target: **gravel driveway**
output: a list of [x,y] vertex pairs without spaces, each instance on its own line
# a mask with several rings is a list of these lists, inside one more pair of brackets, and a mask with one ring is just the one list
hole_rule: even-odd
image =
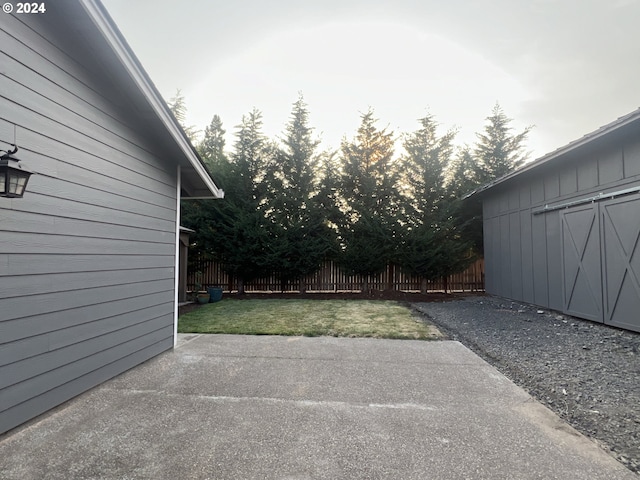
[[430,320],[452,339],[462,342],[560,416],[575,428],[593,439],[631,470],[640,474],[640,334],[621,330],[511,301],[483,295],[445,303],[415,303],[414,307],[428,316]]

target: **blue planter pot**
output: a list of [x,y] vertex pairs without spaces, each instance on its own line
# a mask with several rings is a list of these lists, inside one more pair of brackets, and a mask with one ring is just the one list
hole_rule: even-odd
[[210,299],[210,295],[208,294],[198,294],[196,298],[197,302],[200,304],[204,304],[209,303]]
[[210,298],[209,302],[212,303],[222,300],[223,290],[221,287],[210,287],[206,289],[210,296]]

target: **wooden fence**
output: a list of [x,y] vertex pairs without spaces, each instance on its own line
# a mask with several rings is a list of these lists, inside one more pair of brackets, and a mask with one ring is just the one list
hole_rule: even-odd
[[[282,283],[276,274],[246,282],[244,286],[246,292],[299,292],[302,284],[307,292],[354,292],[361,291],[366,280],[367,289],[374,290],[420,291],[425,287],[427,291],[454,292],[471,292],[484,290],[484,259],[479,259],[463,272],[435,281],[426,281],[420,277],[406,274],[398,267],[392,264],[388,265],[385,271],[375,276],[346,275],[333,261],[324,262],[319,270],[301,280]],[[187,277],[187,290],[195,290],[197,272],[199,271],[200,283],[203,287],[214,286],[221,286],[228,292],[237,291],[238,287],[237,279],[232,278],[224,272],[220,264],[213,262],[202,262],[194,261]]]

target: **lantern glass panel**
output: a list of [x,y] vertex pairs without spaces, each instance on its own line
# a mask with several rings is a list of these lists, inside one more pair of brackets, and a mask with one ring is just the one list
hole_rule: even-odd
[[9,193],[13,195],[22,196],[24,192],[25,187],[27,178],[21,173],[15,172],[11,172],[9,178]]
[[4,172],[0,172],[0,193],[5,193],[6,189],[5,185],[6,181],[6,173],[3,171]]

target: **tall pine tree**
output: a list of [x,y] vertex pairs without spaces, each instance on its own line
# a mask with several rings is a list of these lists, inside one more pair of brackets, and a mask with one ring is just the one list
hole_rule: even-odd
[[456,153],[451,160],[448,166],[447,176],[445,180],[448,192],[452,195],[461,198],[468,193],[475,189],[479,185],[477,177],[477,166],[470,147],[465,145],[457,149]]
[[[290,120],[286,127],[283,145],[276,153],[276,162],[268,177],[270,195],[268,216],[272,225],[272,236],[271,240],[273,255],[271,264],[278,273],[283,284],[289,280],[300,279],[317,270],[331,248],[333,232],[328,227],[319,195],[320,191],[320,157],[316,152],[320,141],[313,138],[313,130],[309,125],[309,112],[301,94],[293,106]],[[305,291],[305,286],[300,282],[300,291]]]
[[[507,117],[497,102],[490,115],[486,119],[484,130],[476,135],[478,139],[472,150],[467,148],[462,150],[458,158],[454,163],[453,175],[449,184],[452,192],[460,197],[483,185],[495,180],[519,167],[527,160],[526,143],[529,133],[533,127],[529,126],[519,133],[512,134],[511,119]],[[477,199],[473,198],[465,202],[464,208],[459,210],[457,217],[458,225],[465,238],[472,242],[474,250],[480,255],[483,249],[482,206]]]
[[[215,248],[219,240],[215,225],[219,221],[220,209],[224,207],[225,200],[197,200],[187,199],[181,201],[181,225],[194,230],[190,237],[191,245],[191,254],[189,258],[189,269],[192,270],[199,260],[211,260],[215,258]],[[224,190],[229,182],[229,164],[225,157],[221,157],[218,162],[214,165],[207,161],[206,151],[199,144],[196,149],[211,172],[215,177],[216,184]],[[185,131],[190,140],[194,142],[196,133],[195,127],[185,127],[187,109],[184,97],[178,88],[175,96],[171,99],[168,105],[173,114]]]
[[[399,175],[393,157],[394,138],[393,133],[376,127],[376,120],[371,109],[361,116],[361,123],[354,141],[343,140],[341,147],[341,173],[339,181],[339,198],[342,215],[337,227],[341,244],[338,260],[342,268],[351,274],[374,275],[383,271],[388,263],[395,255],[398,227],[399,196],[397,191]],[[362,290],[368,290],[368,285],[365,280]]]
[[426,292],[426,281],[442,278],[463,269],[470,261],[469,244],[463,241],[456,227],[454,216],[458,200],[449,195],[445,185],[445,173],[454,152],[453,141],[456,133],[452,130],[441,136],[437,136],[437,124],[430,114],[420,120],[421,129],[405,137],[403,145],[406,153],[402,158],[404,209],[405,217],[398,257],[401,267],[405,270],[423,278],[422,291]]
[[273,164],[273,148],[262,133],[262,113],[255,109],[244,117],[236,135],[237,139],[230,169],[233,185],[229,185],[229,198],[224,225],[229,243],[224,246],[223,264],[228,273],[235,275],[238,280],[240,294],[243,293],[243,286],[245,282],[269,273],[272,250],[270,244],[270,225],[266,217],[267,199],[267,189],[265,178]]
[[266,176],[273,163],[273,149],[262,133],[262,124],[261,113],[256,109],[244,116],[236,134],[235,150],[229,162],[222,160],[218,169],[225,192],[225,201],[203,201],[187,212],[184,221],[186,226],[195,230],[194,238],[198,253],[221,262],[224,269],[231,277],[237,279],[239,293],[244,293],[244,284],[253,279],[270,273],[272,254],[272,248],[270,243],[271,225],[266,215],[267,207],[267,187],[265,181]]
[[525,143],[532,126],[525,128],[522,132],[515,134],[510,133],[513,129],[510,125],[513,120],[506,116],[499,104],[496,103],[490,116],[486,118],[486,123],[483,132],[476,134],[478,139],[475,145],[473,154],[476,160],[476,170],[475,174],[478,185],[482,185],[500,177],[521,166],[528,159],[528,154],[525,150]]
[[198,146],[198,151],[206,164],[213,172],[218,165],[227,161],[226,156],[224,151],[225,147],[225,140],[224,136],[226,132],[223,127],[222,121],[219,115],[215,114],[213,117],[210,125],[206,127],[203,140]]
[[431,223],[434,217],[433,212],[443,208],[443,203],[446,199],[446,191],[444,187],[446,169],[450,162],[454,151],[453,141],[457,132],[450,131],[439,137],[437,133],[437,123],[430,114],[419,120],[421,128],[405,137],[403,144],[405,152],[401,159],[402,171],[402,180],[404,194],[408,201],[404,203],[409,217],[408,221],[412,223],[427,224]]
[[186,116],[187,110],[185,98],[180,89],[177,89],[175,96],[171,98],[167,104],[170,110],[185,132],[190,141],[194,143],[198,134],[198,130],[193,126],[186,126]]

